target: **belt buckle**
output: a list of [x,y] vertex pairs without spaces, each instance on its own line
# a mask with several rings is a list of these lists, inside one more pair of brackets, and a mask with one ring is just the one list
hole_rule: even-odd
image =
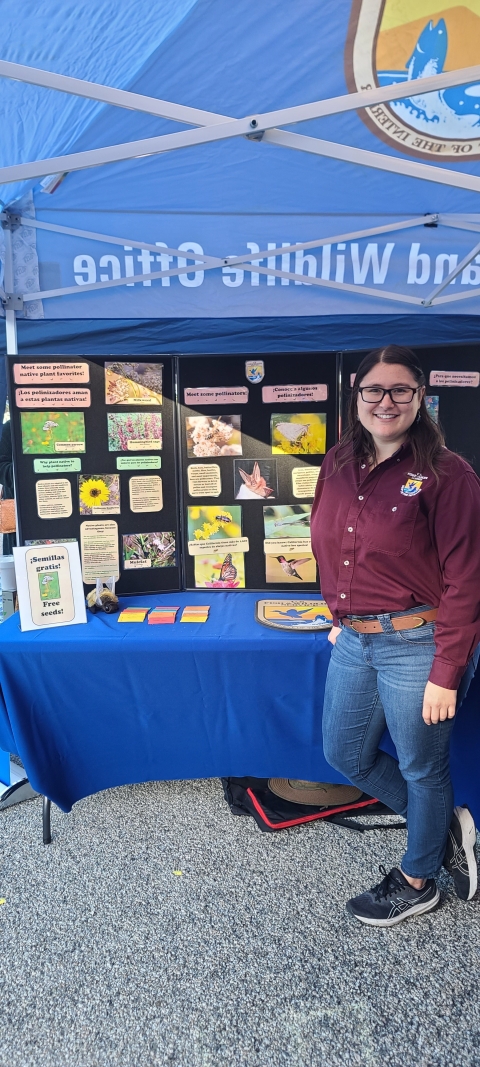
[[411,616],[412,621],[412,625],[407,628],[418,628],[426,624],[426,620],[422,617],[413,615],[414,616]]
[[351,627],[355,632],[359,632],[359,633],[363,632],[361,628],[362,624],[362,620],[350,620],[351,622]]

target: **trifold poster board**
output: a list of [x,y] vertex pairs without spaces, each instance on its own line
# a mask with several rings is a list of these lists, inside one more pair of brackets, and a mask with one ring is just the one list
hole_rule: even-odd
[[[419,347],[415,350],[426,377],[426,402],[432,417],[439,422],[445,436],[447,447],[463,456],[480,475],[480,345],[459,345],[444,347]],[[351,387],[357,369],[362,359],[367,355],[367,351],[343,353],[343,426],[345,423]]]
[[8,356],[10,404],[18,518],[17,544],[27,546],[79,541],[83,580],[87,591],[98,578],[117,577],[119,594],[168,591],[180,589],[180,559],[174,395],[174,359],[156,356],[140,363],[138,357],[28,357]]
[[310,539],[311,509],[322,458],[337,438],[339,365],[336,353],[298,353],[286,355],[177,357],[93,356],[8,356],[9,388],[18,516],[18,544],[24,546],[78,540],[86,590],[99,578],[116,575],[120,595],[187,589],[318,590],[318,576]]
[[296,354],[265,354],[256,359],[239,356],[185,357],[178,360],[178,424],[181,458],[185,585],[189,589],[318,590],[318,576],[310,539],[310,517],[317,478],[325,451],[336,442],[338,364],[335,353]]

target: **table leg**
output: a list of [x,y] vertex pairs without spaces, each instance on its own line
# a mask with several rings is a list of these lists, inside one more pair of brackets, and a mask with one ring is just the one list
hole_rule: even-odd
[[51,801],[45,796],[43,796],[43,841],[44,845],[50,844],[52,840],[51,833]]

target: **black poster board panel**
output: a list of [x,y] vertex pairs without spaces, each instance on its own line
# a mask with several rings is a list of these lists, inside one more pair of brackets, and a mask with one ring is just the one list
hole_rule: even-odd
[[[105,362],[115,362],[116,356],[57,356],[7,356],[11,422],[18,520],[17,544],[22,545],[29,540],[75,538],[80,543],[80,524],[85,521],[113,520],[118,525],[120,576],[115,589],[121,596],[175,590],[180,589],[181,547],[178,532],[178,483],[176,467],[175,396],[175,360],[161,355],[141,356],[142,365],[160,362],[163,366],[162,405],[105,404]],[[35,473],[34,460],[50,458],[46,454],[34,453],[24,454],[22,446],[21,412],[45,415],[44,411],[32,405],[19,409],[16,402],[16,389],[28,387],[28,381],[19,386],[14,377],[14,365],[26,367],[45,363],[54,364],[62,363],[89,364],[89,382],[75,380],[51,384],[33,381],[31,388],[48,388],[53,393],[62,388],[84,388],[91,391],[91,405],[77,410],[83,412],[85,425],[85,453],[74,451],[68,454],[80,460],[81,472]],[[136,452],[109,451],[107,413],[162,413],[162,448]],[[123,566],[123,535],[165,532],[174,532],[176,536],[176,565],[127,570]],[[79,494],[79,473],[85,476],[119,474],[121,514],[80,515]],[[56,478],[68,479],[71,486],[73,511],[69,518],[40,518],[37,511],[36,482]],[[162,482],[163,507],[159,512],[132,513],[130,506],[129,480],[131,476],[160,475]],[[158,469],[117,470],[117,457],[140,457],[147,455],[160,456],[162,466]],[[121,355],[119,363],[140,363],[140,357]],[[87,592],[94,586],[90,584],[85,586]]]
[[[338,400],[336,353],[294,353],[289,354],[259,354],[258,359],[264,363],[264,379],[254,385],[246,377],[246,362],[257,360],[253,354],[235,356],[181,357],[178,362],[179,398],[179,426],[183,498],[183,528],[185,587],[195,589],[195,560],[188,552],[187,507],[224,507],[240,505],[242,509],[242,536],[249,538],[249,550],[245,555],[245,588],[252,590],[318,590],[318,575],[314,581],[299,580],[267,582],[264,549],[264,505],[312,505],[313,495],[302,499],[293,497],[292,470],[297,467],[320,467],[324,454],[295,455],[272,455],[271,415],[281,415],[287,423],[291,414],[325,413],[326,417],[326,450],[336,442]],[[192,456],[192,442],[187,450],[186,418],[193,416],[221,416],[241,416],[241,457],[219,455],[205,456]],[[271,470],[276,496],[264,499],[239,499],[234,494],[241,484],[235,465],[251,473],[254,460],[263,460],[262,474]],[[219,465],[221,473],[221,493],[217,498],[189,496],[188,468],[202,463]],[[324,401],[262,402],[263,387],[318,384],[327,386],[328,396]],[[227,400],[220,405],[185,404],[185,390],[203,388],[245,389],[249,402],[232,404]],[[294,552],[292,557],[301,557],[310,553]],[[225,538],[225,552],[228,553],[228,542]]]
[[[439,422],[445,436],[447,447],[465,458],[480,475],[480,386],[444,386],[430,385],[430,374],[435,371],[460,372],[480,372],[480,345],[451,345],[443,347],[439,346],[425,347],[421,346],[414,348],[427,380],[426,396],[435,396],[439,398]],[[342,400],[343,426],[346,427],[346,416],[350,394],[350,381],[368,350],[361,352],[349,352],[343,354],[343,379]]]

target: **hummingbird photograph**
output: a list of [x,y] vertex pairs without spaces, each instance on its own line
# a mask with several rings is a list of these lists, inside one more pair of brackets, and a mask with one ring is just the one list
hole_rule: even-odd
[[298,574],[296,568],[303,566],[312,561],[312,555],[298,559],[287,559],[284,555],[275,557],[280,564],[284,572],[288,577],[304,581],[302,575]]

